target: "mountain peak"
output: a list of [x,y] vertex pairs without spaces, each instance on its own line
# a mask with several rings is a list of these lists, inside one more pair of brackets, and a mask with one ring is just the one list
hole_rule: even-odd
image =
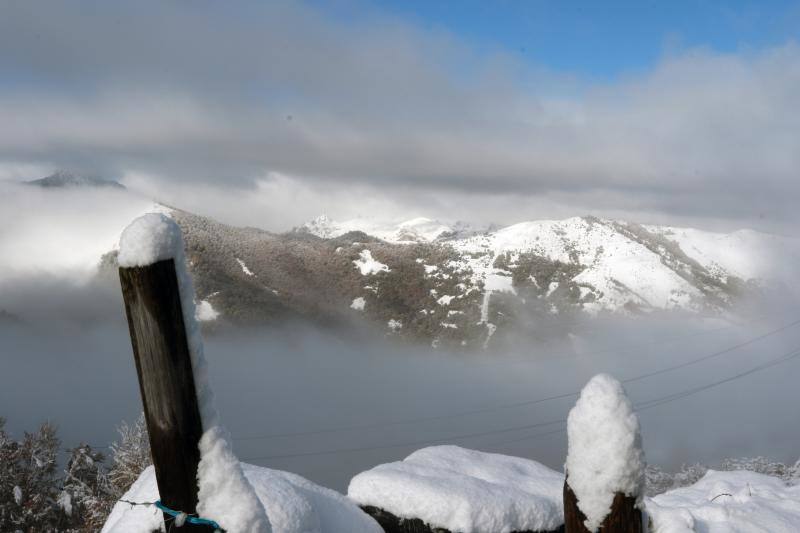
[[46,177],[25,182],[30,185],[38,186],[44,188],[62,188],[83,187],[102,188],[125,189],[124,186],[116,181],[93,177],[76,175],[66,170],[59,170],[54,173]]
[[337,237],[353,231],[360,231],[388,242],[431,242],[444,235],[452,233],[453,228],[436,220],[425,217],[417,217],[399,222],[387,222],[361,217],[343,221],[335,221],[323,214],[304,224],[297,229],[325,239]]

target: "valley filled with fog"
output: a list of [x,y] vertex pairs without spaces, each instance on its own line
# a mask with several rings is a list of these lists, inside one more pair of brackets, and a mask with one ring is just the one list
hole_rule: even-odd
[[[370,334],[319,330],[300,325],[273,330],[228,329],[206,335],[206,352],[218,405],[241,460],[295,472],[341,491],[353,475],[376,464],[398,459],[427,444],[451,443],[532,458],[559,470],[566,453],[565,425],[553,422],[564,419],[576,396],[537,401],[578,391],[593,374],[607,371],[623,381],[720,352],[786,325],[794,315],[788,314],[734,327],[685,319],[608,323],[569,340],[525,346],[510,352],[454,353],[390,341]],[[134,421],[142,408],[121,300],[103,316],[75,321],[51,317],[40,322],[0,325],[0,352],[4,371],[0,375],[0,404],[11,434],[20,434],[46,420],[56,423],[65,447],[85,442],[104,447],[117,437],[115,427],[123,420]],[[794,444],[800,436],[794,399],[800,366],[792,360],[736,380],[640,412],[648,461],[672,470],[684,463],[702,462],[713,465],[726,457],[763,455],[786,463],[797,460]],[[625,384],[634,404],[668,396],[735,376],[800,347],[800,326],[791,328],[707,360]]]

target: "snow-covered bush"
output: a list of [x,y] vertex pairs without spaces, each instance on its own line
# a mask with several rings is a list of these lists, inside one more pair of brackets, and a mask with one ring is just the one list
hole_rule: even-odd
[[43,424],[36,433],[26,433],[21,441],[16,441],[5,433],[5,420],[0,417],[0,531],[45,531],[55,529],[63,515],[58,504],[57,456],[59,445],[55,427],[48,423]]
[[690,465],[682,465],[680,470],[674,474],[666,472],[659,467],[652,465],[648,465],[645,472],[646,484],[646,496],[654,496],[665,492],[671,490],[692,485],[702,478],[708,470],[707,466],[697,463]]
[[105,457],[84,443],[70,451],[70,457],[67,462],[64,472],[62,491],[57,501],[64,514],[62,524],[72,530],[89,532],[96,531],[101,527],[117,499],[117,493],[108,478],[108,473],[104,463]]
[[111,445],[111,462],[108,477],[116,492],[120,495],[125,493],[138,478],[145,468],[152,463],[149,439],[143,412],[133,425],[123,422],[118,428],[119,440]]
[[70,450],[62,472],[57,465],[60,445],[55,426],[46,422],[35,433],[25,433],[22,440],[14,440],[4,430],[5,419],[0,418],[0,531],[57,531],[65,533],[94,532],[101,528],[113,506],[151,462],[146,426],[143,415],[132,426],[124,422],[119,429],[120,439],[111,446],[111,460],[108,466],[104,456],[84,443]]
[[777,477],[789,483],[796,484],[800,479],[800,460],[791,466],[785,464],[780,462],[774,462],[762,456],[749,458],[747,457],[738,459],[730,458],[723,460],[721,467],[722,471],[745,470]]

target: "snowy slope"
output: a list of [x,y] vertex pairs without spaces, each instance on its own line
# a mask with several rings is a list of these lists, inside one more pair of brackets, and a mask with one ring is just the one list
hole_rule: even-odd
[[357,218],[345,221],[334,221],[323,215],[301,226],[301,230],[325,239],[338,237],[352,231],[360,231],[391,243],[412,242],[432,242],[444,234],[451,232],[452,228],[437,221],[422,217],[415,218],[399,222],[382,222],[368,218]]
[[[468,266],[477,273],[479,279],[486,279],[499,272],[491,266],[500,254],[532,253],[554,262],[573,263],[586,268],[572,280],[578,284],[589,286],[598,297],[588,308],[618,310],[629,301],[655,308],[692,308],[692,298],[701,296],[699,291],[676,273],[663,265],[660,257],[642,245],[622,235],[610,226],[583,218],[577,217],[559,221],[541,221],[520,223],[486,235],[477,236],[453,242],[454,246],[463,253]],[[472,258],[468,254],[485,253],[484,257]]]
[[[354,219],[339,223],[322,216],[304,226],[304,230],[324,238],[333,238],[351,231],[360,231],[392,243],[432,241],[438,238],[458,250],[462,256],[458,269],[472,272],[472,281],[485,287],[487,292],[502,290],[514,292],[502,278],[511,276],[509,269],[496,268],[495,262],[503,254],[531,254],[555,262],[580,266],[580,273],[570,279],[577,285],[584,287],[583,296],[593,294],[584,305],[586,311],[619,310],[627,304],[652,309],[685,309],[698,311],[707,306],[703,296],[711,292],[725,300],[724,288],[703,286],[692,278],[700,274],[724,285],[734,278],[744,281],[765,281],[784,278],[780,257],[800,258],[800,240],[746,230],[726,234],[665,226],[639,226],[625,222],[586,217],[523,222],[497,230],[460,238],[446,238],[451,232],[450,227],[428,219],[421,218],[398,224],[380,223],[370,219]],[[664,246],[664,240],[675,245],[673,249]]]
[[741,230],[730,233],[715,233],[689,228],[681,228],[666,226],[646,226],[651,230],[678,244],[685,253],[711,271],[736,276],[743,279],[770,279],[782,276],[780,266],[785,261],[798,262],[800,249],[798,240],[749,230]]
[[[303,230],[327,239],[343,235],[349,231],[360,231],[394,245],[427,244],[439,247],[446,259],[437,261],[417,259],[432,300],[416,311],[430,319],[442,307],[447,314],[432,329],[456,329],[465,337],[477,324],[481,329],[484,347],[497,330],[521,317],[546,317],[582,311],[591,315],[605,312],[635,314],[664,310],[686,311],[708,315],[726,316],[743,295],[766,288],[793,287],[800,258],[800,240],[747,230],[719,233],[667,226],[644,226],[630,222],[586,217],[522,222],[507,227],[479,232],[467,231],[422,218],[394,225],[361,218],[339,223],[323,216],[305,225]],[[350,300],[360,297],[370,300],[371,294],[352,294]],[[443,320],[457,314],[461,321]],[[392,261],[384,261],[388,269],[393,269]],[[475,303],[474,293],[481,295]]]
[[644,501],[653,526],[650,530],[654,533],[690,533],[700,531],[710,533],[749,533],[760,532],[769,533],[796,532],[800,523],[800,486],[790,486],[778,478],[747,471],[732,471],[728,472],[710,471],[693,486],[676,489]]

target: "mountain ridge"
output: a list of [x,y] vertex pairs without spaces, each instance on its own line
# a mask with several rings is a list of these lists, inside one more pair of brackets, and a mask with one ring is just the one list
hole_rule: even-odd
[[798,254],[798,241],[752,232],[714,233],[688,228],[656,226],[585,216],[561,220],[527,221],[502,228],[479,231],[458,229],[430,219],[412,219],[408,224],[338,223],[326,217],[284,234],[251,228],[237,228],[172,207],[168,211],[183,229],[200,307],[206,318],[220,322],[258,324],[299,317],[329,324],[366,323],[390,336],[445,345],[483,347],[520,332],[538,338],[569,331],[570,325],[600,315],[686,312],[706,316],[729,317],[739,299],[772,283],[766,251]]

